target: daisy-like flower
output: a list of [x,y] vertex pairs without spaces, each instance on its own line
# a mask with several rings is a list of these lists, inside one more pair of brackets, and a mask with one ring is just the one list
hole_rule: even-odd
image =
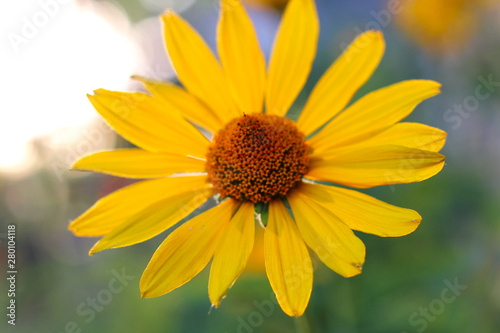
[[481,13],[489,6],[489,0],[448,0],[444,1],[424,0],[415,1],[411,0],[404,0],[401,4],[402,11],[395,17],[398,24],[405,33],[414,40],[422,47],[438,53],[453,51],[457,51],[465,47],[476,33],[479,26]]
[[[280,306],[290,316],[301,316],[308,303],[312,288],[313,270],[309,249],[327,266],[344,277],[351,277],[360,273],[365,259],[365,246],[352,230],[383,236],[401,236],[415,231],[422,217],[415,211],[390,205],[357,191],[317,183],[321,181],[357,188],[422,181],[438,173],[444,165],[444,156],[438,153],[444,143],[446,133],[438,129],[415,123],[400,122],[422,101],[439,93],[440,84],[423,80],[404,81],[373,92],[347,106],[354,93],[367,81],[381,60],[385,45],[381,32],[370,31],[359,36],[323,76],[314,89],[296,123],[285,116],[305,83],[315,56],[319,25],[314,2],[310,0],[292,0],[285,10],[267,70],[252,23],[238,0],[223,0],[218,27],[218,61],[204,42],[188,23],[169,10],[162,17],[167,50],[183,87],[140,78],[151,94],[115,92],[99,89],[89,98],[96,109],[117,132],[139,148],[100,152],[80,159],[73,168],[145,180],[119,190],[101,199],[90,209],[70,224],[69,228],[78,236],[103,236],[91,250],[91,254],[107,249],[127,246],[147,240],[169,229],[214,195],[220,195],[221,203],[182,224],[170,234],[155,252],[140,281],[142,298],[160,296],[188,282],[212,260],[208,287],[210,301],[216,307],[243,270],[253,249],[256,228],[254,205],[266,205],[269,213],[264,236],[265,269]],[[203,128],[215,134],[210,142],[197,128]]]
[[244,2],[254,5],[264,5],[273,7],[277,9],[281,9],[287,5],[288,0],[244,0]]

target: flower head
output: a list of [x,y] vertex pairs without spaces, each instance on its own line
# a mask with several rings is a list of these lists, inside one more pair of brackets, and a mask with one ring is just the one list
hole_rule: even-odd
[[[182,224],[167,237],[154,254],[141,279],[140,286],[143,297],[153,297],[165,294],[189,281],[212,260],[209,284],[209,298],[216,307],[243,270],[254,248],[256,230],[255,205],[267,205],[269,214],[264,234],[265,268],[272,287],[283,310],[290,316],[300,316],[306,308],[312,288],[313,270],[308,248],[315,252],[323,263],[344,277],[360,274],[365,257],[365,246],[352,230],[383,236],[401,236],[413,232],[422,219],[414,210],[392,206],[360,192],[323,183],[335,183],[357,188],[422,181],[438,173],[444,165],[444,156],[438,153],[445,141],[446,132],[422,124],[401,122],[420,102],[439,93],[439,83],[420,80],[406,81],[375,91],[347,106],[354,93],[366,82],[380,62],[385,48],[382,32],[369,31],[359,36],[318,82],[296,123],[285,117],[308,77],[315,54],[319,28],[315,5],[312,0],[292,0],[285,10],[267,71],[265,61],[251,22],[239,1],[223,0],[218,29],[218,60],[188,23],[169,10],[162,17],[167,50],[183,87],[138,77],[151,94],[114,92],[101,89],[88,97],[96,109],[117,132],[140,148],[95,153],[76,162],[74,168],[145,180],[119,190],[100,200],[85,213],[70,224],[70,229],[78,236],[103,236],[91,250],[91,254],[107,249],[126,246],[147,240],[170,228],[216,194],[222,198],[221,203]],[[200,127],[215,133],[211,142],[199,131]]]
[[401,4],[402,12],[396,16],[396,20],[401,29],[421,46],[429,50],[439,53],[461,50],[466,45],[477,32],[480,21],[480,14],[488,5],[489,0],[448,0],[444,1],[424,0],[417,1],[409,0],[404,0]]

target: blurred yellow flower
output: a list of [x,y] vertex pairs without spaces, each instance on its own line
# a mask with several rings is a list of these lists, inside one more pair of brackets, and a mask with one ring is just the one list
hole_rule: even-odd
[[288,2],[288,0],[244,0],[244,2],[254,5],[263,5],[270,6],[275,8],[280,9],[284,8]]
[[[140,148],[99,152],[76,161],[74,168],[139,179],[153,178],[123,188],[103,198],[68,226],[77,236],[105,236],[90,250],[91,254],[107,249],[127,246],[147,240],[165,231],[187,216],[218,192],[223,202],[181,225],[168,236],[154,254],[139,283],[143,298],[160,296],[184,284],[196,275],[212,260],[208,289],[211,302],[216,307],[243,270],[254,248],[255,234],[254,204],[268,207],[268,217],[263,239],[265,270],[281,307],[290,317],[303,315],[312,291],[313,271],[309,248],[330,268],[346,278],[360,274],[365,258],[365,246],[352,230],[383,236],[401,236],[415,231],[422,217],[413,210],[396,207],[354,190],[320,184],[315,181],[330,182],[357,188],[422,181],[438,173],[444,165],[444,156],[438,153],[444,144],[446,132],[417,123],[400,122],[422,101],[439,93],[440,83],[423,80],[405,81],[374,91],[347,107],[354,93],[369,79],[381,60],[386,46],[381,32],[369,31],[358,37],[317,83],[296,123],[284,117],[307,80],[315,56],[319,25],[314,0],[292,0],[285,10],[267,71],[265,61],[251,21],[239,1],[223,0],[217,38],[220,63],[202,39],[188,23],[170,10],[162,16],[167,50],[183,87],[139,78],[151,94],[117,92],[99,89],[89,98],[96,109],[117,132]],[[193,124],[215,133],[212,141],[207,140]]]
[[458,50],[465,46],[470,39],[474,36],[478,28],[481,10],[487,5],[488,0],[444,0],[440,1],[430,0],[403,0],[401,4],[402,12],[396,16],[397,22],[401,29],[422,47],[438,53]]

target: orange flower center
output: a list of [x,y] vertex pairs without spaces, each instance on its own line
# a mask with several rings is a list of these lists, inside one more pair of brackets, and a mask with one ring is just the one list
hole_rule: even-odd
[[223,198],[228,196],[238,200],[267,203],[272,199],[279,196],[284,196],[301,178],[307,172],[309,161],[308,153],[309,149],[304,139],[304,135],[298,130],[293,121],[283,117],[261,114],[256,115],[248,115],[235,119],[225,126],[220,132],[216,134],[209,148],[207,159],[207,171],[213,185]]

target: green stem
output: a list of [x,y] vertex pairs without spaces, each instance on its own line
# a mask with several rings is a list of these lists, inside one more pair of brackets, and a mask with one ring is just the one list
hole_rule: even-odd
[[296,331],[298,333],[308,333],[312,332],[310,330],[309,323],[305,314],[304,314],[300,317],[298,317],[294,318],[294,320]]

